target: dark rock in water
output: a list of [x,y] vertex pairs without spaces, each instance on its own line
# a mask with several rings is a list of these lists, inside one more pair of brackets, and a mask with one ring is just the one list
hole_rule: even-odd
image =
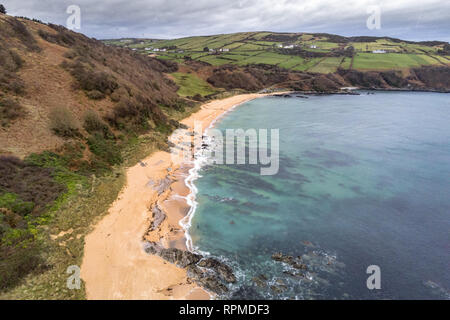
[[273,292],[280,294],[287,290],[287,287],[283,285],[273,285],[270,287]]
[[307,266],[304,264],[302,264],[294,262],[294,263],[291,264],[292,267],[296,269],[305,270],[307,270]]
[[205,288],[216,293],[221,294],[228,292],[228,288],[215,276],[209,272],[205,272],[196,265],[192,264],[187,267],[187,274],[189,278],[193,279],[196,283]]
[[276,97],[291,98],[292,96],[288,94],[276,94],[272,96]]
[[292,277],[299,278],[303,278],[306,276],[302,273],[296,273],[288,271],[283,271],[283,273]]
[[281,262],[288,264],[292,267],[296,269],[305,270],[307,270],[307,266],[305,264],[301,263],[301,257],[295,258],[291,256],[282,254],[282,253],[277,252],[279,253],[275,253],[272,255],[272,259],[276,261]]
[[275,253],[272,255],[272,259],[276,261],[288,263],[290,263],[292,262],[294,258],[292,256],[284,255],[281,253]]
[[215,259],[211,258],[207,258],[202,260],[198,263],[198,266],[206,268],[212,269],[217,272],[218,275],[225,281],[229,283],[234,283],[236,282],[236,278],[231,268],[227,265]]
[[297,95],[296,97],[304,99],[309,99],[309,97],[300,95]]
[[267,285],[266,281],[267,279],[264,275],[260,275],[256,277],[251,278],[253,279],[252,280],[257,286],[261,288],[265,288]]
[[282,261],[283,255],[282,253],[275,253],[272,255],[272,259],[276,261]]
[[263,274],[260,274],[258,277],[266,281],[268,280],[267,276]]

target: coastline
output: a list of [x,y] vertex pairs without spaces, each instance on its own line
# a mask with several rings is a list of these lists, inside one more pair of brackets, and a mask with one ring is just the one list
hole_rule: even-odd
[[[174,163],[169,152],[157,151],[126,171],[127,183],[114,203],[110,207],[106,216],[93,227],[93,231],[85,238],[84,254],[81,269],[81,277],[85,283],[87,298],[95,300],[104,299],[153,299],[158,300],[185,299],[200,300],[211,299],[212,295],[190,280],[185,269],[176,266],[155,255],[149,255],[144,250],[144,241],[160,242],[164,247],[187,250],[190,237],[187,232],[190,220],[195,210],[195,187],[192,183],[195,179],[192,170],[197,170],[192,162]],[[190,131],[194,132],[194,122],[201,122],[203,130],[213,125],[219,117],[239,105],[254,99],[280,93],[281,92],[258,94],[243,94],[220,100],[214,100],[201,106],[200,110],[181,121]]]

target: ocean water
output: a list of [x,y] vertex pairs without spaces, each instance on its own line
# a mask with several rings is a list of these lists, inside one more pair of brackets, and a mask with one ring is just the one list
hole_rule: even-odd
[[[195,181],[197,206],[189,232],[195,248],[227,261],[238,275],[238,281],[223,298],[248,299],[450,299],[450,95],[438,93],[396,92],[362,93],[358,96],[336,95],[311,96],[307,99],[270,97],[254,100],[238,107],[215,123],[217,129],[238,128],[274,128],[280,131],[280,170],[275,176],[261,176],[257,165],[207,165],[200,170],[201,177]],[[293,268],[270,258],[275,251],[299,257],[308,269],[299,276],[293,276]],[[379,265],[381,273],[381,290],[367,289],[367,266]],[[264,281],[254,281],[258,277]]]

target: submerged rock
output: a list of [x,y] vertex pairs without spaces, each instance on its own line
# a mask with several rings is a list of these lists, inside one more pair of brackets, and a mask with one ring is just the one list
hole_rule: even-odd
[[273,285],[270,287],[272,291],[278,294],[280,294],[287,290],[287,287],[283,285]]
[[267,279],[260,278],[262,277],[260,276],[256,277],[253,277],[252,280],[257,286],[261,288],[265,288],[267,285],[266,281]]
[[289,255],[285,255],[279,252],[272,254],[272,259],[279,262],[285,263],[289,265],[295,269],[303,270],[307,270],[308,268],[306,264],[301,263],[301,257],[294,258],[294,257]]

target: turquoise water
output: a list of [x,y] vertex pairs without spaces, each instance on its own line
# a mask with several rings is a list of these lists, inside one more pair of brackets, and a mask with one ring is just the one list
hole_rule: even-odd
[[[280,130],[280,170],[276,176],[259,176],[259,165],[209,165],[200,170],[201,177],[196,181],[198,206],[190,230],[194,245],[200,250],[222,258],[233,266],[240,278],[226,298],[300,299],[450,299],[450,94],[379,92],[369,95],[363,92],[360,96],[346,96],[340,95],[312,96],[308,99],[270,97],[251,101],[235,109],[216,124],[216,128],[275,128]],[[301,258],[308,268],[302,277],[293,277],[291,267],[272,260],[271,255],[278,251]],[[366,268],[377,264],[381,270],[381,290],[368,290]],[[258,286],[252,278],[263,274],[266,284]]]

